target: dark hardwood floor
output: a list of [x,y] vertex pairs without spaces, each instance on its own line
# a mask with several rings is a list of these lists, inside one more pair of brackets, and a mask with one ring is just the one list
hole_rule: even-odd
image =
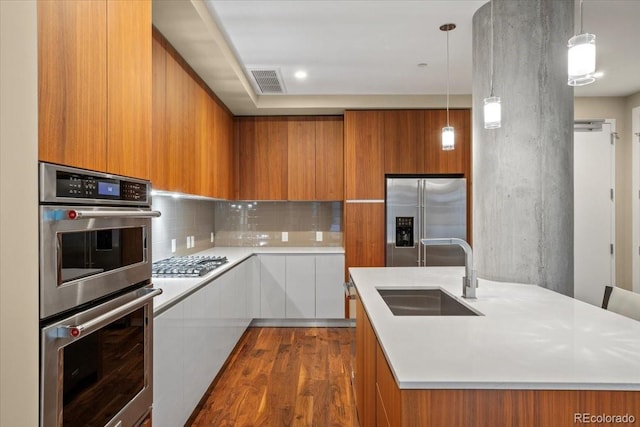
[[355,339],[354,328],[250,328],[246,333],[230,357],[228,364],[215,384],[209,391],[200,410],[192,419],[191,426],[237,427],[242,426],[279,426],[358,427],[354,398],[350,380],[352,345]]

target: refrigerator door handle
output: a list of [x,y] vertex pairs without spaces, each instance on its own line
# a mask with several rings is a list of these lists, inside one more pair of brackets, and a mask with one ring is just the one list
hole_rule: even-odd
[[417,263],[418,266],[422,266],[422,250],[420,240],[422,237],[422,215],[421,211],[422,207],[422,180],[417,180],[417,218],[415,219],[416,225],[416,231],[417,235],[415,240],[418,244],[417,245],[418,247],[417,256],[418,254]]

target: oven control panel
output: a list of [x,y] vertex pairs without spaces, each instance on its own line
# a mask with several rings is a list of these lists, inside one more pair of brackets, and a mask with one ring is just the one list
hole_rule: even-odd
[[150,185],[148,181],[91,171],[76,169],[63,166],[41,163],[41,202],[67,202],[73,199],[82,204],[102,203],[117,204],[129,204],[144,205],[149,204],[149,193]]
[[146,185],[142,183],[110,178],[102,178],[88,175],[64,172],[58,171],[56,178],[56,197],[67,197],[85,199],[100,199],[115,200],[138,201],[146,201],[147,193]]

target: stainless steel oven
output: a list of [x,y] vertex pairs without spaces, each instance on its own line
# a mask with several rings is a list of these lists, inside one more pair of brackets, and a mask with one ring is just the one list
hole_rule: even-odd
[[148,181],[49,164],[40,163],[40,322],[41,332],[40,355],[40,418],[42,426],[134,426],[150,411],[152,404],[152,372],[153,298],[163,291],[151,287],[151,221],[161,213],[150,210],[150,185]]
[[43,319],[108,296],[148,280],[151,276],[151,219],[161,214],[150,209],[149,182],[136,179],[85,171],[41,162],[40,169],[40,316]]
[[41,328],[41,425],[70,427],[135,426],[149,413],[152,405],[152,365],[153,309],[152,298],[162,291],[145,287],[122,295]]

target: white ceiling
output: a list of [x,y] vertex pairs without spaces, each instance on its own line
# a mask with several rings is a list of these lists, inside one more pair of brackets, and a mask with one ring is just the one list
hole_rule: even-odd
[[[235,114],[335,113],[347,108],[406,108],[442,106],[442,96],[446,91],[446,34],[438,29],[440,25],[453,21],[458,27],[450,33],[450,94],[464,95],[453,99],[451,104],[470,104],[472,77],[471,60],[472,16],[486,1],[471,0],[206,0],[155,0],[153,4],[154,23]],[[595,83],[575,90],[575,96],[626,96],[640,91],[640,58],[637,47],[640,42],[640,0],[584,0],[584,31],[597,34],[598,68],[605,75]],[[285,95],[261,95],[254,88],[247,69],[256,66],[278,69],[285,85]],[[303,82],[292,77],[296,70],[305,70],[309,75]],[[427,67],[418,67],[417,63],[427,63]]]

